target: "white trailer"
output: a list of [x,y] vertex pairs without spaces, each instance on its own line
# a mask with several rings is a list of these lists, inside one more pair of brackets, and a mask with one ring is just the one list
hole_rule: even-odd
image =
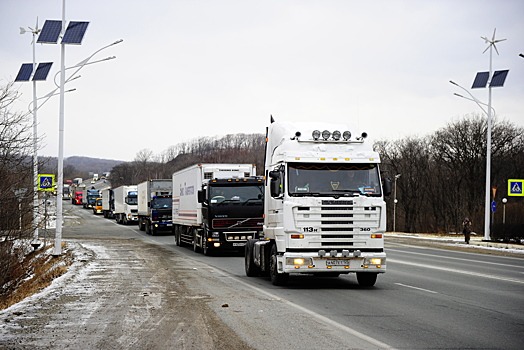
[[273,284],[284,285],[290,274],[309,274],[321,276],[336,276],[355,272],[359,286],[370,287],[374,285],[379,274],[386,272],[386,254],[384,250],[384,235],[386,228],[386,205],[384,197],[391,193],[391,180],[382,183],[379,169],[380,157],[365,140],[366,132],[353,137],[346,125],[329,124],[322,122],[290,124],[272,121],[266,132],[264,218],[264,239],[247,241],[245,253],[245,270],[247,276],[269,275]]
[[113,191],[110,187],[101,191],[102,205],[102,212],[104,217],[107,218],[113,218],[114,208],[114,196]]
[[138,184],[138,221],[139,229],[149,234],[153,235],[160,231],[172,231],[172,179],[151,179]]
[[256,166],[252,164],[217,164],[210,163],[194,165],[174,173],[172,177],[173,191],[172,219],[176,245],[190,244],[196,252],[200,250],[207,255],[215,249],[225,249],[242,250],[248,238],[257,238],[262,231],[263,197],[263,182],[261,178],[256,178]]
[[114,217],[116,221],[120,224],[137,223],[138,219],[137,185],[132,185],[128,186],[124,185],[113,189],[114,199]]

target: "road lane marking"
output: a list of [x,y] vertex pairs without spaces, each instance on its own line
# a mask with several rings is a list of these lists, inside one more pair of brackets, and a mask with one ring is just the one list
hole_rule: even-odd
[[[481,263],[485,264],[503,266],[518,268],[522,268],[522,266],[516,265],[510,265],[510,264],[490,262],[481,260],[470,259],[454,257],[447,257],[447,259],[459,260],[464,261],[472,261]],[[408,251],[388,248],[386,248],[386,251],[393,251],[406,254],[420,255],[441,258],[441,256],[439,255]],[[416,247],[418,248],[430,250],[438,250],[450,252],[451,251],[446,249],[440,248],[434,248],[426,247],[422,248],[420,247]],[[512,257],[508,257],[499,257],[501,258],[519,260],[523,260],[520,258]],[[460,252],[466,254],[472,254],[476,255],[479,253],[467,252]],[[414,246],[406,245],[406,246],[411,248]]]
[[433,265],[429,265],[417,263],[413,263],[394,259],[388,258],[387,261],[390,262],[419,267],[423,267],[425,268],[461,274],[492,279],[509,282],[519,283],[520,284],[524,284],[524,280],[509,278],[502,277],[494,275],[487,274],[455,269],[442,267],[438,267]]
[[426,289],[413,286],[407,285],[400,283],[394,283],[397,285],[405,287],[422,291],[428,292],[434,294],[438,294],[438,292]]

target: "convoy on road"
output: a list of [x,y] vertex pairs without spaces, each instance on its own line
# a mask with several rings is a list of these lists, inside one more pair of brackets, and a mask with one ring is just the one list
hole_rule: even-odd
[[[391,180],[381,178],[379,154],[366,141],[367,134],[352,135],[346,125],[323,123],[291,123],[275,122],[271,117],[271,123],[266,130],[266,140],[264,176],[257,176],[255,164],[198,163],[174,173],[171,179],[151,179],[138,184],[96,190],[97,206],[92,210],[121,224],[137,223],[140,229],[152,235],[162,232],[173,235],[177,246],[187,245],[207,256],[217,251],[232,250],[243,252],[246,276],[269,276],[273,285],[284,285],[291,274],[307,274],[319,276],[336,276],[355,272],[359,286],[374,287],[378,275],[386,272],[386,254],[384,250],[384,235],[386,228],[386,208],[385,197],[391,193]],[[84,189],[83,200],[89,206],[86,200],[90,190]]]

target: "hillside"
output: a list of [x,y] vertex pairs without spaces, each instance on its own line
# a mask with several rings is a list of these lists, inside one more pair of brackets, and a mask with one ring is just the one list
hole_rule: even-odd
[[[67,173],[76,173],[83,174],[96,173],[100,174],[111,171],[113,167],[125,162],[120,160],[115,160],[94,158],[79,156],[72,156],[64,159],[64,172],[67,177]],[[40,157],[39,160],[43,163],[42,170],[46,169],[46,171],[55,172],[58,166],[58,161],[56,157]]]

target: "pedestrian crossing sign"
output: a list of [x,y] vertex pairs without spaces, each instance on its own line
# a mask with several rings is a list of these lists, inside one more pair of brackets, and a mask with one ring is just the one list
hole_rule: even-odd
[[524,189],[523,191],[524,185],[524,179],[508,179],[508,196],[524,196]]
[[55,187],[55,175],[53,174],[38,174],[38,190],[41,191],[54,191]]

